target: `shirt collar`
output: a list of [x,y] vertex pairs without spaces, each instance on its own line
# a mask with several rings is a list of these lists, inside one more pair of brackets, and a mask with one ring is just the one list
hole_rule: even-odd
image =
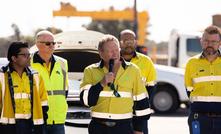
[[[122,66],[125,70],[126,69],[126,65],[127,66],[133,65],[129,62],[127,62],[121,57],[120,56],[120,61],[122,61]],[[103,68],[104,67],[104,63],[103,59],[95,65],[94,68],[99,68],[97,67]]]
[[[136,49],[134,52],[133,58],[137,57],[139,59],[138,55],[137,54]],[[121,57],[122,55],[122,53],[120,52]],[[129,62],[131,59],[128,61]]]
[[[205,58],[203,54],[203,51],[202,51],[199,56],[199,60],[202,56],[202,58]],[[220,57],[221,55],[220,50],[218,48],[219,56],[217,57]]]
[[[14,68],[10,62],[8,66],[9,68],[9,72],[12,73],[13,73],[13,71],[17,72]],[[24,68],[23,71],[27,73],[28,69],[26,68]]]

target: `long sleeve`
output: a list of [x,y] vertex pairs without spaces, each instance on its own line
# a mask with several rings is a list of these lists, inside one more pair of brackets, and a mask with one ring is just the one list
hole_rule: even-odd
[[133,129],[136,131],[142,132],[143,128],[143,121],[148,120],[150,118],[151,110],[150,112],[149,100],[146,93],[145,88],[142,84],[140,71],[139,72],[136,76],[136,80],[137,80],[134,85],[135,85],[134,88],[134,110],[135,116],[134,116],[132,121]]

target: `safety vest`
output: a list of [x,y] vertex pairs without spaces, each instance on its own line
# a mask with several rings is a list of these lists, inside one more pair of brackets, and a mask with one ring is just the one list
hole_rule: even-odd
[[66,117],[67,104],[65,96],[67,88],[65,82],[66,84],[67,76],[67,61],[64,59],[57,56],[52,55],[52,61],[53,63],[51,67],[51,72],[49,77],[47,70],[37,59],[38,56],[38,58],[40,57],[36,52],[31,60],[31,64],[32,68],[38,71],[41,75],[43,77],[47,93],[48,93],[49,101],[49,108],[48,115],[47,124],[53,124],[53,120],[55,124],[61,124],[65,123]]
[[[17,95],[17,98],[15,93],[14,96],[11,96],[10,90],[6,83],[9,83],[7,71],[5,74],[1,69],[0,74],[0,83],[1,85],[0,102],[1,116],[0,123],[5,124],[15,124],[15,117],[19,117],[19,114],[15,113],[14,110],[15,109],[13,104],[14,98],[15,98],[19,99]],[[47,96],[46,91],[44,94],[42,89],[40,92],[39,89],[40,85],[39,75],[36,71],[33,74],[34,79],[33,80],[33,97],[32,106],[32,116],[30,113],[29,117],[33,116],[32,117],[33,123],[35,125],[43,125],[44,121],[43,119],[42,106],[48,106]],[[22,94],[22,97],[25,98],[26,94]],[[40,93],[42,97],[40,99]]]

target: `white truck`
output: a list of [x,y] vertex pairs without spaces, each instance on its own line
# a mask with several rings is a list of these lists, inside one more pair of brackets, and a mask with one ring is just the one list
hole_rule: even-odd
[[[99,40],[104,34],[98,32],[86,30],[87,31],[76,31],[66,32],[60,33],[55,35],[55,39],[57,43],[55,46],[55,50],[54,54],[64,58],[68,60],[69,72],[68,76],[69,78],[69,82],[70,88],[67,100],[70,103],[79,104],[79,86],[81,81],[83,77],[83,71],[85,67],[93,63],[100,61],[100,57],[99,57],[97,49],[97,45]],[[188,99],[184,85],[184,69],[160,65],[155,65],[157,72],[157,90],[155,95],[151,104],[152,109],[157,113],[170,113],[176,111],[179,107],[181,103],[188,103]],[[37,49],[36,46],[33,46],[30,51],[34,53]]]
[[201,53],[202,49],[201,47],[200,40],[202,36],[202,32],[181,32],[176,30],[172,30],[168,44],[168,60],[167,62],[168,66],[172,66],[181,68],[185,68],[186,64],[186,63],[188,60],[190,58],[200,53]]

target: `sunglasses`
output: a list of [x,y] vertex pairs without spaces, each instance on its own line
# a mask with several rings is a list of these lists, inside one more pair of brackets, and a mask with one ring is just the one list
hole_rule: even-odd
[[32,57],[33,54],[27,53],[23,53],[25,54],[16,54],[19,55],[24,55],[26,59],[27,58]]
[[118,92],[118,86],[117,84],[117,89],[115,90],[114,84],[111,84],[110,88],[112,89],[110,90],[114,90],[113,93],[117,98],[121,97],[119,93]]
[[137,41],[135,40],[121,40],[120,42],[123,44],[133,44]]
[[55,42],[40,42],[38,43],[43,43],[47,46],[50,46],[51,44],[52,43],[54,45],[57,43]]

